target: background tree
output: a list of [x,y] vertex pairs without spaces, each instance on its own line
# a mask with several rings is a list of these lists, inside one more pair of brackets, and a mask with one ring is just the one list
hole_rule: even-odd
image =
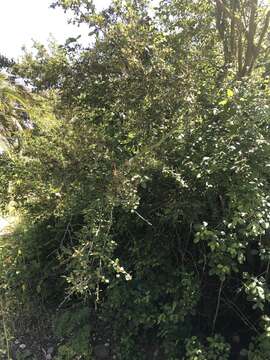
[[268,32],[270,17],[270,12],[268,6],[262,2],[261,3],[257,0],[245,1],[230,1],[216,0],[216,26],[223,44],[224,62],[224,66],[225,68],[232,65],[236,66],[237,71],[237,75],[239,78],[250,75],[258,59],[260,52],[264,52],[269,46]]

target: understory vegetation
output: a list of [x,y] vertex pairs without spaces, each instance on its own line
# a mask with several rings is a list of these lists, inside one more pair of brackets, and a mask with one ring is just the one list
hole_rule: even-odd
[[[58,0],[51,7],[61,7],[70,14],[72,23],[89,27],[89,43],[82,45],[79,38],[69,38],[63,46],[52,42],[47,46],[37,43],[17,64],[0,56],[1,69],[6,68],[9,75],[0,76],[0,140],[2,151],[0,155],[0,204],[2,215],[16,218],[11,231],[0,236],[0,346],[3,359],[14,359],[14,340],[22,337],[25,343],[50,337],[54,345],[53,359],[182,360],[270,360],[270,191],[270,58],[269,5],[256,0],[160,0],[114,0],[108,9],[98,12],[90,0]],[[17,359],[42,357],[42,346],[38,345],[41,356],[26,352],[17,353]],[[16,79],[24,80],[24,86],[17,84]]]

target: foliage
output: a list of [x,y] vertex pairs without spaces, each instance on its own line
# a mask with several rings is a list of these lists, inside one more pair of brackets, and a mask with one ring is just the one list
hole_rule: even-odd
[[64,344],[60,345],[58,348],[56,359],[61,360],[66,360],[84,357],[82,358],[91,359],[91,352],[89,348],[89,340],[91,329],[88,307],[81,307],[83,308],[67,310],[62,314],[56,318],[55,325],[55,332],[58,337],[64,339]]
[[250,344],[248,350],[244,349],[241,353],[243,356],[247,356],[248,360],[260,360],[269,357],[270,351],[269,330],[270,332],[269,323],[269,317],[265,316],[263,317],[262,318],[262,324],[261,324],[264,331],[259,335],[258,336],[253,338],[253,340]]
[[13,63],[15,63],[13,59],[10,59],[5,56],[1,54],[0,55],[0,66],[1,70],[3,68],[9,68],[15,64]]
[[224,342],[224,340],[220,335],[216,335],[213,337],[208,337],[207,340],[208,343],[206,347],[202,345],[196,337],[192,337],[187,340],[186,349],[186,360],[216,360],[220,359],[224,360],[229,359],[230,346]]
[[[54,5],[74,12],[73,22],[87,24],[91,32],[90,45],[84,48],[70,38],[63,47],[50,42],[49,49],[36,42],[34,54],[26,53],[21,62],[13,67],[14,74],[23,77],[31,86],[34,105],[29,112],[28,126],[13,130],[15,138],[20,138],[20,147],[1,154],[0,184],[10,184],[1,189],[1,208],[11,206],[22,215],[24,229],[5,240],[4,260],[0,274],[5,287],[17,292],[22,302],[40,300],[44,307],[82,304],[74,312],[68,311],[58,318],[56,329],[67,340],[58,351],[59,360],[81,355],[87,358],[88,342],[95,343],[92,331],[102,341],[111,340],[111,352],[118,359],[150,359],[154,356],[169,360],[186,359],[223,359],[236,358],[244,347],[249,359],[268,358],[268,331],[259,328],[260,318],[269,311],[269,267],[270,259],[269,226],[270,222],[269,173],[270,140],[269,135],[269,80],[266,60],[268,43],[268,13],[264,5],[251,1],[235,8],[230,1],[162,1],[156,6],[150,1],[113,1],[109,8],[101,12],[96,12],[91,1],[57,1]],[[237,343],[230,335],[236,332]],[[251,43],[257,47],[250,50]]]
[[0,74],[0,110],[1,128],[0,127],[1,134],[1,146],[5,149],[7,144],[9,145],[18,146],[19,138],[14,136],[18,130],[22,130],[26,122],[25,113],[27,106],[28,95],[26,91],[21,87],[10,84],[7,78],[2,74]]

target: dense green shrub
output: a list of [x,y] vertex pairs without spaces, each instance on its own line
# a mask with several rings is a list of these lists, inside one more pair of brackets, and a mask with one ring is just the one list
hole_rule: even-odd
[[0,184],[10,184],[0,189],[2,209],[12,203],[17,212],[23,216],[23,227],[4,241],[3,262],[0,274],[3,286],[25,303],[38,301],[45,308],[58,308],[63,314],[56,319],[56,333],[65,340],[58,350],[58,359],[70,359],[77,356],[89,359],[98,339],[102,344],[109,340],[110,354],[118,359],[215,360],[236,359],[240,353],[252,360],[268,358],[268,329],[260,327],[260,319],[269,313],[270,197],[269,81],[265,60],[269,40],[266,35],[269,18],[265,5],[246,1],[238,8],[233,2],[185,1],[162,1],[156,9],[150,8],[147,1],[114,1],[111,7],[100,13],[95,12],[91,1],[58,1],[54,5],[73,10],[75,22],[88,24],[96,41],[87,48],[80,47],[76,40],[69,39],[64,47],[51,44],[49,50],[36,43],[36,56],[28,54],[12,70],[32,84],[33,92],[45,97],[30,115],[31,126],[13,135],[20,140],[20,148],[1,155]]
[[213,337],[207,337],[207,346],[202,345],[199,340],[195,337],[191,337],[191,338],[187,340],[186,349],[186,358],[184,359],[191,360],[224,360],[229,359],[230,350],[230,346],[224,342],[224,340],[220,335],[216,335]]
[[56,317],[55,322],[55,333],[59,339],[64,339],[64,343],[59,346],[57,350],[57,354],[56,359],[61,360],[65,360],[74,359],[74,357],[82,357],[87,359],[91,359],[91,349],[89,345],[90,334],[92,329],[91,328],[90,312],[88,307],[80,307],[66,310],[60,315]]

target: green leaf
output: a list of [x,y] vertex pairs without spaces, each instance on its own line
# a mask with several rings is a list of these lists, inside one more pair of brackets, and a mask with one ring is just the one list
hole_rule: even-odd
[[231,89],[227,89],[227,96],[228,98],[232,98],[234,94],[234,93]]

